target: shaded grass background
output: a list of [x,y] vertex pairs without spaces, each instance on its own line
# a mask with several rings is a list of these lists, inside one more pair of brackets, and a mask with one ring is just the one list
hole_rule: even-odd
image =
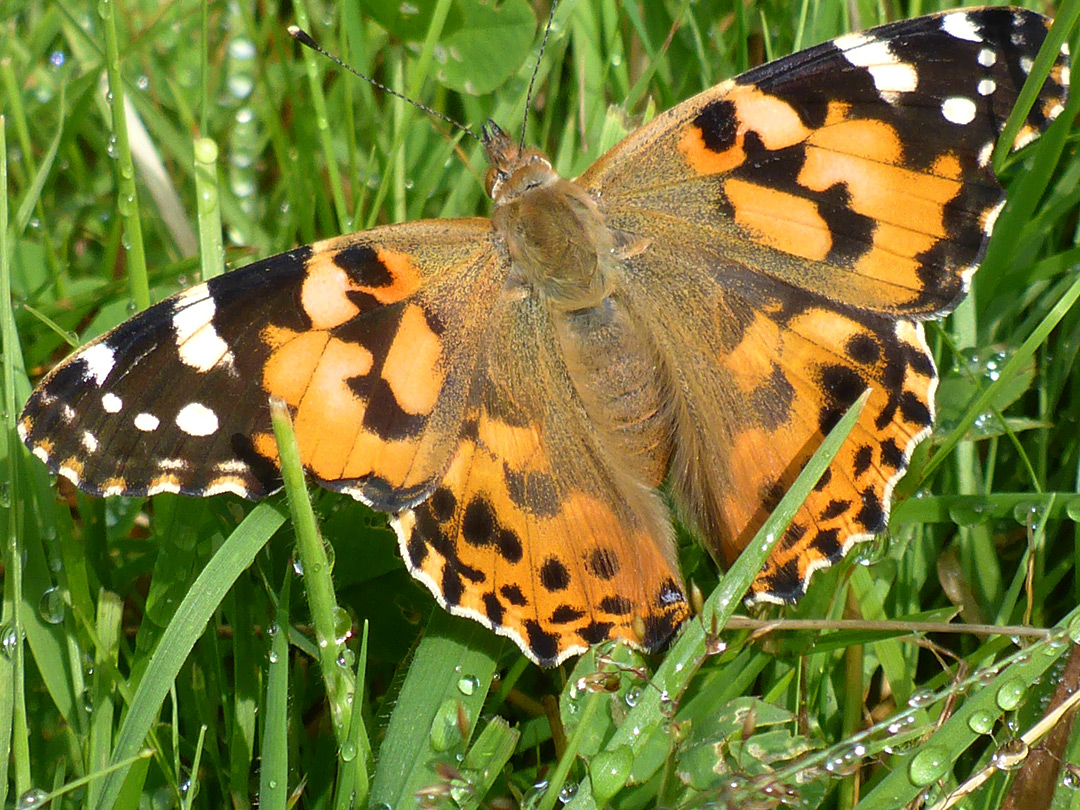
[[[469,806],[519,800],[529,806],[698,806],[707,801],[743,806],[787,795],[805,806],[893,807],[966,777],[1039,718],[1071,642],[1060,634],[1019,655],[1009,638],[933,637],[938,649],[894,631],[792,629],[758,639],[701,625],[715,654],[685,662],[697,675],[668,694],[645,679],[660,660],[645,662],[620,650],[545,674],[477,624],[447,617],[406,574],[383,518],[344,498],[311,493],[330,564],[303,575],[333,582],[335,660],[355,700],[329,699],[305,589],[289,582],[295,537],[281,496],[255,509],[232,498],[93,501],[53,483],[13,438],[14,409],[7,405],[0,453],[5,565],[0,673],[5,801],[34,790],[63,792],[53,806],[166,807],[285,806],[294,790],[305,807],[348,807],[351,800]],[[402,23],[400,3],[260,5],[108,1],[81,7],[33,2],[0,10],[0,111],[6,116],[10,270],[17,336],[4,335],[4,363],[16,409],[37,377],[68,350],[128,317],[145,294],[155,301],[215,270],[220,240],[231,267],[330,235],[382,222],[485,212],[482,155],[471,140],[297,48],[283,29],[296,21],[357,67],[475,128],[489,116],[516,132],[537,47],[524,2],[503,2],[500,36],[480,28],[483,3],[420,2]],[[1075,294],[1080,177],[1074,100],[1057,128],[1006,170],[1012,196],[969,301],[931,337],[942,371],[937,456],[926,442],[903,486],[888,536],[853,562],[818,576],[806,599],[786,615],[835,619],[906,619],[1048,626],[1068,618],[1080,595],[1076,562],[1080,448],[1075,364],[1080,328],[1069,298]],[[528,142],[548,150],[563,175],[574,176],[651,110],[667,107],[749,66],[844,32],[945,7],[938,3],[628,3],[564,0],[557,13],[528,124]],[[121,100],[100,83],[109,66],[133,107],[126,146],[109,122]],[[688,540],[681,549],[685,572],[708,593],[718,580],[701,551]],[[1011,783],[1002,772],[975,794],[971,807],[999,807]],[[448,40],[461,50],[524,42],[456,66]],[[1057,758],[1080,764],[1075,738],[1056,749]],[[117,26],[116,58],[106,59],[108,18]],[[464,89],[498,77],[507,78],[482,96]],[[1079,3],[1065,2],[1056,14],[1075,19]],[[954,719],[934,731],[950,697]],[[1057,807],[1076,802],[1062,786]]]

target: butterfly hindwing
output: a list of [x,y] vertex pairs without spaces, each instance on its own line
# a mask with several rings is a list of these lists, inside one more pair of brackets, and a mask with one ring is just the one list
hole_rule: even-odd
[[[403,556],[412,570],[452,612],[472,617],[513,638],[533,660],[549,667],[601,640],[618,638],[651,650],[661,645],[690,611],[674,555],[673,531],[666,509],[656,492],[640,486],[640,476],[650,476],[654,486],[661,482],[668,457],[661,387],[631,325],[614,303],[598,316],[552,314],[540,300],[518,296],[495,302],[462,430],[447,473],[431,498],[394,518]],[[614,362],[584,369],[572,362],[580,353],[579,336],[599,333],[604,346],[591,345],[589,355],[598,361],[607,349]],[[618,423],[618,401],[635,400],[635,412],[657,415],[634,426]],[[604,319],[601,329],[578,330],[574,321],[584,316]],[[633,443],[641,452],[628,456],[624,442]]]

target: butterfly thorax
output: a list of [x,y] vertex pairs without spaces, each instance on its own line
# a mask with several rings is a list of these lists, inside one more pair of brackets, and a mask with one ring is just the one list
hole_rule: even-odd
[[535,150],[521,149],[498,128],[490,124],[485,130],[485,144],[491,164],[487,186],[496,206],[492,219],[494,229],[503,242],[511,260],[511,284],[519,284],[544,298],[555,310],[574,311],[598,306],[611,293],[611,276],[616,264],[613,252],[615,240],[593,198],[581,186],[562,178],[555,172],[546,156]]

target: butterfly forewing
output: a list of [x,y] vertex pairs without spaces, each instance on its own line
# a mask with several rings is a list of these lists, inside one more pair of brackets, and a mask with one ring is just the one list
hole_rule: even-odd
[[[414,224],[330,240],[264,260],[165,300],[75,353],[42,382],[26,406],[18,428],[35,455],[92,495],[142,495],[165,491],[202,496],[224,491],[259,499],[279,485],[277,456],[266,403],[269,396],[281,397],[292,409],[304,465],[325,485],[350,492],[385,510],[397,510],[425,496],[445,467],[465,402],[484,311],[499,284],[486,219]],[[442,267],[447,258],[454,258],[454,273]]]

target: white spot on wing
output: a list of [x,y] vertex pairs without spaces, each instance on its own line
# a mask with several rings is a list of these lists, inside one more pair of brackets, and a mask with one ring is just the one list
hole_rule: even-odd
[[1005,201],[1003,199],[992,208],[988,210],[984,218],[983,225],[983,230],[985,234],[990,235],[1003,208]]
[[148,487],[147,492],[148,495],[155,495],[161,493],[166,493],[179,494],[181,489],[178,483],[171,481],[162,481]]
[[977,92],[984,97],[992,94],[996,91],[996,82],[991,79],[981,79],[977,86]]
[[[866,37],[861,35],[848,35],[835,43],[842,48],[846,60],[853,65],[866,69],[873,79],[876,89],[883,99],[890,103],[895,102],[897,93],[914,91],[918,85],[918,78],[915,66],[900,59],[891,51],[888,42]],[[840,40],[848,40],[843,45]]]
[[189,294],[177,300],[172,320],[179,357],[184,364],[201,372],[209,371],[221,362],[231,367],[233,358],[228,346],[217,333],[211,321],[217,308],[204,285],[193,289]]
[[80,477],[78,472],[74,469],[68,466],[61,466],[57,471],[59,475],[63,476],[76,486],[78,486],[80,482]]
[[169,472],[180,471],[185,471],[189,469],[189,464],[186,460],[175,458],[163,458],[157,461],[157,466],[160,470]]
[[981,42],[982,38],[979,34],[978,29],[967,12],[958,12],[943,15],[941,28],[950,35],[958,39],[975,42]]
[[181,430],[189,435],[198,437],[211,435],[217,431],[219,425],[218,418],[213,411],[200,403],[194,402],[183,407],[176,416],[175,423]]
[[113,393],[109,392],[102,396],[101,403],[104,410],[108,413],[119,413],[123,406],[123,403],[120,397]]
[[954,124],[961,125],[969,124],[976,117],[977,109],[975,103],[970,99],[960,96],[952,96],[942,101],[941,110],[944,118]]
[[84,350],[78,357],[85,365],[85,379],[94,381],[95,385],[99,387],[103,384],[115,365],[115,353],[107,344],[102,342],[93,345]]
[[69,405],[65,403],[60,407],[60,413],[62,420],[66,423],[70,423],[74,421],[76,417],[76,411]]
[[992,155],[994,147],[994,141],[989,141],[980,148],[977,158],[978,165],[981,167],[985,167],[989,165]]
[[134,420],[134,426],[139,430],[145,432],[151,432],[157,429],[160,424],[160,420],[152,414],[144,412],[137,414]]
[[1023,73],[1029,74],[1033,66],[1033,62],[1032,58],[1026,56],[1020,58],[1018,62],[1019,66]]
[[214,472],[226,474],[248,473],[250,469],[248,464],[237,459],[232,459],[226,461],[220,462],[214,466]]
[[95,436],[89,431],[84,431],[81,438],[81,444],[88,453],[95,453],[99,446],[99,444]]
[[45,463],[47,463],[49,459],[49,454],[46,449],[39,445],[32,448],[32,454],[40,460]]
[[20,440],[25,443],[27,439],[28,435],[28,430],[23,420],[17,424],[17,433]]
[[996,62],[997,57],[995,52],[989,48],[984,48],[979,51],[977,60],[980,65],[987,68],[993,66]]
[[249,493],[248,489],[239,479],[229,478],[213,482],[203,490],[201,494],[205,497],[226,493],[231,493],[243,497],[247,497]]
[[1062,86],[1069,87],[1071,82],[1071,75],[1070,68],[1067,64],[1061,68],[1060,77]]

